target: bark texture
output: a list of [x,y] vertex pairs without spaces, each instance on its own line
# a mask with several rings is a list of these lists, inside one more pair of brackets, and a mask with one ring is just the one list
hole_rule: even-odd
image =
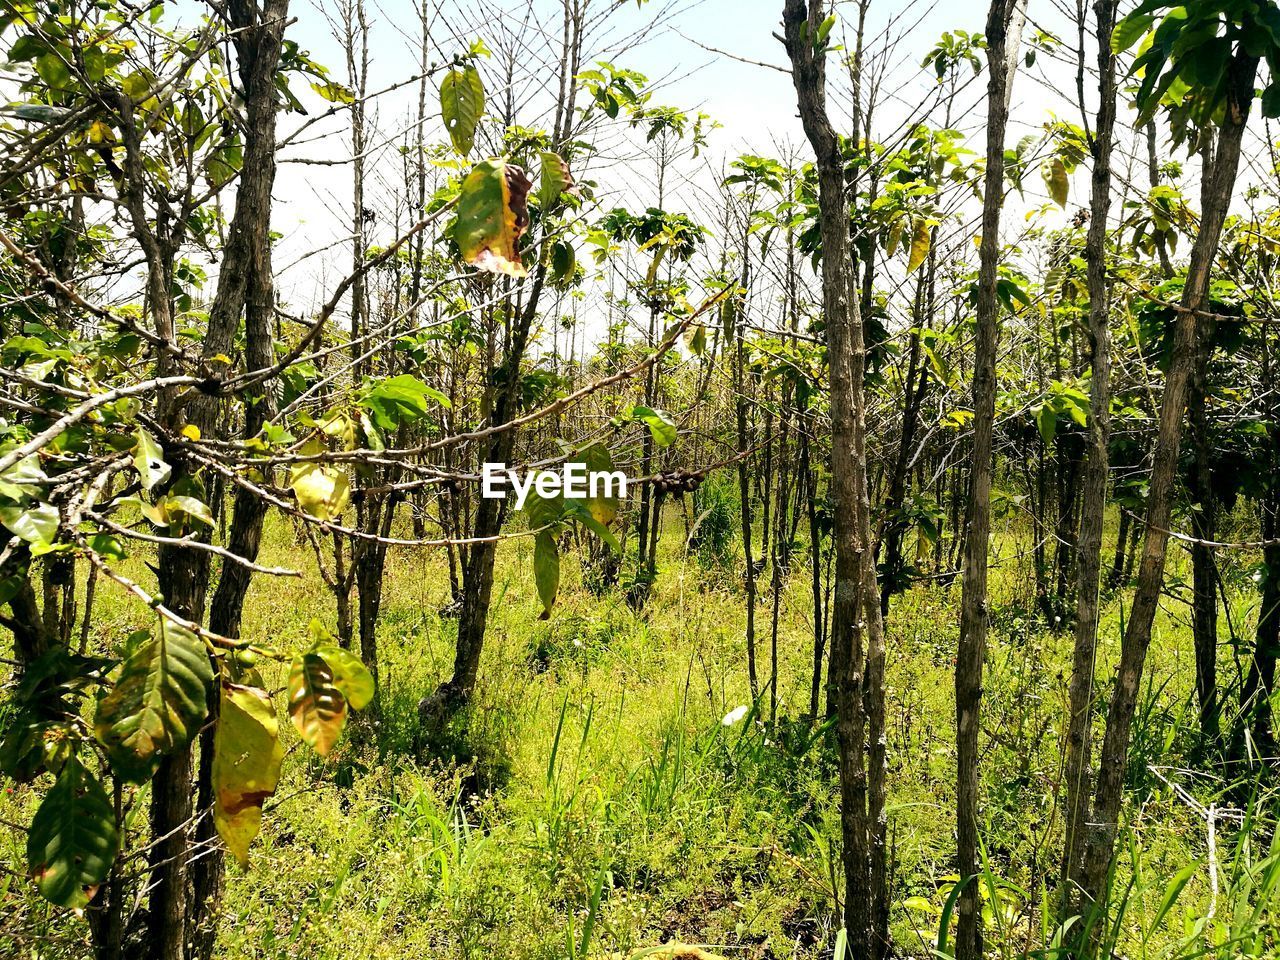
[[1069,693],[1069,711],[1064,774],[1066,791],[1065,832],[1061,870],[1064,918],[1074,912],[1073,886],[1079,881],[1080,854],[1088,807],[1091,714],[1097,642],[1102,541],[1108,481],[1111,389],[1110,382],[1109,288],[1106,277],[1106,242],[1112,180],[1111,162],[1116,111],[1116,59],[1109,46],[1116,19],[1116,0],[1096,0],[1094,6],[1098,49],[1099,109],[1091,146],[1092,162],[1090,217],[1085,253],[1089,300],[1090,410],[1081,494],[1082,503],[1077,542],[1078,553],[1073,665]]
[[785,38],[802,124],[816,158],[819,186],[823,305],[828,352],[832,430],[831,484],[834,503],[835,599],[832,611],[830,671],[835,691],[841,789],[842,856],[845,874],[844,920],[851,957],[879,959],[889,952],[884,805],[885,763],[883,687],[884,637],[873,551],[867,478],[864,390],[865,347],[862,322],[853,275],[844,171],[838,139],[827,112],[824,52],[815,43],[828,7],[822,0],[786,0],[783,11]]
[[1165,386],[1151,473],[1144,538],[1136,591],[1122,642],[1120,660],[1110,701],[1082,874],[1084,903],[1095,911],[1090,928],[1095,939],[1102,925],[1096,921],[1105,905],[1106,880],[1114,852],[1132,725],[1148,646],[1162,586],[1183,421],[1198,336],[1198,310],[1203,309],[1212,266],[1231,199],[1241,155],[1241,147],[1254,90],[1258,59],[1240,50],[1229,65],[1228,94],[1212,166],[1206,172],[1200,228],[1191,256],[1174,336],[1173,351]]
[[960,627],[955,680],[957,757],[957,865],[964,887],[958,899],[957,960],[974,960],[982,955],[978,869],[978,742],[983,671],[988,621],[988,575],[997,355],[1000,307],[996,290],[1000,249],[1000,223],[1004,184],[1004,145],[1013,68],[1026,0],[992,0],[986,26],[988,66],[986,163],[980,244],[972,391],[974,424],[964,546]]

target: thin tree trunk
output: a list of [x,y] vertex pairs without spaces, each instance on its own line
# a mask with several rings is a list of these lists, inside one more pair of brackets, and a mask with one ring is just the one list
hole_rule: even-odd
[[1114,588],[1120,585],[1123,579],[1125,558],[1130,532],[1131,516],[1128,510],[1122,510],[1119,520],[1115,550],[1110,572],[1107,581],[1109,587]]
[[[1264,549],[1264,573],[1261,586],[1260,610],[1253,652],[1241,692],[1241,708],[1235,755],[1238,762],[1248,762],[1252,756],[1273,757],[1275,739],[1272,727],[1271,695],[1274,690],[1277,656],[1280,651],[1280,545],[1272,542]],[[1263,537],[1273,542],[1280,535],[1280,487],[1269,492],[1264,507]],[[1253,741],[1246,746],[1246,739]]]
[[852,269],[843,162],[838,140],[826,111],[825,52],[814,47],[827,7],[823,0],[786,0],[783,12],[785,39],[802,123],[816,159],[822,248],[822,283],[830,381],[836,579],[830,672],[834,675],[840,765],[842,853],[845,876],[844,921],[851,956],[880,960],[889,948],[885,834],[884,652],[883,628],[876,577],[867,482],[865,409],[863,391],[865,344]]
[[[506,500],[499,498],[479,498],[472,534],[478,541],[470,545],[463,573],[463,603],[460,611],[452,677],[418,704],[421,732],[428,736],[439,731],[441,725],[468,701],[476,683],[486,632],[488,611],[492,593],[496,543],[505,515]],[[490,421],[493,426],[506,425],[518,412],[521,382],[518,375],[545,279],[545,268],[539,265],[524,307],[517,315],[503,365],[493,380],[500,385]],[[503,463],[510,462],[517,431],[508,429],[493,436],[488,446],[486,457],[489,462]]]
[[[1259,586],[1260,606],[1252,654],[1241,688],[1239,709],[1232,739],[1231,759],[1237,764],[1246,765],[1258,757],[1275,756],[1275,740],[1272,724],[1271,696],[1274,689],[1277,656],[1280,652],[1280,544],[1277,540],[1280,535],[1280,402],[1273,391],[1268,405],[1270,425],[1268,431],[1270,467],[1265,493],[1259,506],[1261,536],[1268,545],[1264,548],[1262,578]],[[1274,342],[1271,333],[1264,328],[1262,348],[1262,383],[1274,382]]]
[[1218,608],[1217,603],[1217,574],[1214,550],[1206,541],[1215,541],[1217,533],[1217,505],[1212,486],[1211,468],[1210,429],[1206,406],[1208,369],[1211,353],[1212,319],[1205,318],[1195,353],[1188,402],[1190,437],[1193,453],[1188,489],[1192,508],[1190,512],[1192,532],[1197,541],[1191,545],[1193,590],[1192,616],[1200,726],[1200,750],[1211,751],[1219,745],[1220,731],[1217,685]]
[[987,597],[997,357],[1000,307],[996,292],[1000,246],[1000,222],[1004,183],[1004,143],[1013,70],[1010,48],[1016,52],[1025,0],[992,0],[986,30],[989,75],[986,162],[977,290],[977,312],[972,389],[974,413],[969,496],[966,523],[959,640],[955,680],[957,755],[957,844],[958,870],[964,887],[958,899],[957,960],[977,960],[983,955],[978,879],[978,743],[982,682],[988,620]]
[[[1200,230],[1191,255],[1174,336],[1173,352],[1167,375],[1149,487],[1145,538],[1136,591],[1121,647],[1120,660],[1110,702],[1082,876],[1085,901],[1101,912],[1107,905],[1101,901],[1115,846],[1132,725],[1147,651],[1161,592],[1185,405],[1197,342],[1197,310],[1203,308],[1210,274],[1234,188],[1248,112],[1252,103],[1258,60],[1240,50],[1228,67],[1228,94],[1212,169],[1206,171],[1205,203],[1201,215]],[[1096,913],[1090,928],[1096,938],[1101,926]]]
[[805,481],[805,499],[810,542],[811,587],[813,614],[813,639],[809,715],[810,719],[816,721],[819,715],[820,695],[822,688],[823,666],[825,655],[824,602],[822,583],[822,538],[816,509],[818,493],[816,475],[812,465],[809,439],[813,426],[811,416],[805,415],[804,428],[801,434],[801,468]]
[[[739,458],[737,466],[739,484],[741,529],[745,564],[744,585],[746,593],[746,611],[745,638],[749,685],[753,704],[760,696],[756,642],[755,616],[757,588],[752,526],[753,514],[750,484],[750,469],[745,454],[751,445],[748,427],[745,363],[745,307],[739,307],[737,330],[728,333],[736,338],[733,374],[733,382],[736,401],[735,408]],[[747,244],[748,236],[744,228],[741,278],[739,282],[745,300],[750,280],[750,256]]]
[[1109,43],[1116,19],[1116,0],[1094,0],[1099,74],[1099,109],[1091,149],[1093,162],[1090,219],[1085,252],[1089,305],[1090,409],[1081,494],[1082,505],[1077,544],[1078,550],[1073,668],[1070,682],[1068,727],[1064,773],[1066,785],[1065,835],[1060,875],[1063,893],[1062,920],[1074,911],[1073,885],[1077,882],[1088,804],[1091,714],[1098,628],[1101,555],[1108,483],[1111,391],[1110,380],[1109,289],[1106,276],[1106,244],[1111,192],[1111,162],[1116,111],[1116,62]]
[[[884,555],[884,575],[880,590],[882,615],[887,617],[893,593],[898,590],[903,566],[903,540],[909,525],[902,514],[907,492],[912,451],[919,419],[919,413],[928,382],[928,368],[923,361],[919,329],[924,321],[924,303],[926,291],[931,284],[922,273],[917,285],[908,350],[908,366],[904,384],[905,396],[900,441],[882,510],[887,526]],[[931,241],[927,272],[931,275],[936,265],[936,255]],[[935,226],[932,237],[936,240],[937,230]]]
[[[744,585],[746,593],[746,612],[745,635],[749,684],[753,703],[760,697],[756,644],[755,618],[756,606],[756,571],[753,551],[752,508],[749,468],[745,459],[739,459],[737,466],[739,484],[741,528],[745,566],[744,571]],[[743,348],[739,340],[735,367],[738,395],[737,408],[738,447],[740,455],[748,449],[749,439],[747,434],[746,401],[742,394],[743,380],[741,374],[743,362]]]

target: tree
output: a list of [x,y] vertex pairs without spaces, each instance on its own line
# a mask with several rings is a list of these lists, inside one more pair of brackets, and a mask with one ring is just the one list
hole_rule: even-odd
[[836,696],[837,728],[840,758],[842,857],[845,873],[844,921],[851,956],[884,957],[889,949],[886,856],[884,706],[883,694],[884,636],[873,551],[867,474],[865,404],[863,389],[866,354],[862,320],[850,268],[849,220],[844,193],[844,172],[838,138],[827,113],[825,60],[833,20],[822,1],[787,0],[783,9],[784,36],[803,126],[816,158],[820,213],[823,308],[827,342],[832,426],[832,491],[835,504],[835,604],[832,611],[831,670]]
[[1094,6],[1099,82],[1099,106],[1091,145],[1092,163],[1090,219],[1085,249],[1089,305],[1088,350],[1090,366],[1089,431],[1081,493],[1073,661],[1070,685],[1066,759],[1063,767],[1066,786],[1065,833],[1060,883],[1063,890],[1062,920],[1074,913],[1073,885],[1077,884],[1088,806],[1088,772],[1091,743],[1091,716],[1098,628],[1101,554],[1108,481],[1111,393],[1110,293],[1106,273],[1108,222],[1112,189],[1111,162],[1116,114],[1116,57],[1110,46],[1116,18],[1116,5],[1108,0],[1097,0]]
[[[1099,935],[1098,916],[1116,838],[1133,716],[1163,579],[1176,469],[1187,393],[1197,347],[1199,316],[1204,307],[1213,262],[1231,199],[1248,115],[1255,96],[1254,82],[1262,52],[1274,50],[1269,15],[1277,12],[1273,4],[1261,11],[1235,4],[1205,4],[1184,19],[1184,7],[1167,12],[1154,32],[1152,45],[1133,62],[1146,71],[1136,97],[1143,116],[1151,116],[1166,102],[1176,138],[1196,144],[1199,132],[1216,122],[1216,146],[1204,176],[1200,224],[1180,299],[1151,470],[1142,558],[1132,608],[1127,622],[1108,714],[1090,823],[1094,824],[1086,845],[1081,877],[1085,902],[1094,910],[1091,937]],[[1150,1],[1139,6],[1116,26],[1115,45],[1123,48],[1156,21],[1156,13],[1168,6]],[[1174,89],[1181,76],[1198,81],[1196,86]],[[1220,16],[1227,16],[1227,35],[1216,33]]]
[[958,899],[957,959],[974,960],[983,954],[979,909],[978,868],[978,750],[983,664],[986,651],[992,455],[996,392],[996,366],[1000,305],[997,291],[1000,244],[999,228],[1004,186],[1004,139],[1019,41],[1026,5],[1015,0],[993,0],[988,13],[986,32],[988,71],[987,98],[988,108],[986,162],[976,301],[977,317],[973,367],[973,449],[964,535],[965,543],[959,641],[956,664],[957,795],[957,848],[959,872],[965,886]]

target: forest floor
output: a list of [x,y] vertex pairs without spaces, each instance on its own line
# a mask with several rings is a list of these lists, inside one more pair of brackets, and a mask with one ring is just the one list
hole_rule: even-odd
[[[799,718],[808,710],[812,650],[808,566],[797,562],[779,607],[777,725],[768,725],[769,695],[749,714],[740,560],[719,563],[685,555],[678,518],[667,527],[656,589],[641,614],[628,608],[619,590],[599,597],[583,587],[578,564],[566,555],[560,600],[550,620],[542,622],[530,567],[531,541],[512,539],[501,551],[480,684],[469,714],[444,749],[453,762],[423,761],[414,750],[417,701],[449,673],[455,622],[439,613],[449,596],[443,553],[406,550],[389,557],[380,640],[380,720],[355,722],[326,761],[302,749],[290,724],[280,724],[287,752],[283,782],[267,810],[248,875],[231,865],[219,956],[263,958],[559,958],[627,952],[676,939],[734,957],[811,957],[832,944],[839,834],[832,754]],[[993,615],[983,722],[983,837],[991,874],[989,945],[1003,957],[1046,946],[1054,934],[1041,912],[1060,848],[1060,740],[1070,659],[1070,636],[1045,630],[1032,615],[1030,560],[1014,549],[1027,538],[1006,527],[993,580]],[[1160,778],[1199,791],[1179,768],[1194,749],[1193,656],[1182,604],[1169,603],[1157,626],[1131,761],[1133,797],[1119,874],[1127,893],[1118,952],[1131,957],[1185,955],[1186,925],[1211,913],[1211,871],[1220,873],[1215,911],[1222,918],[1249,905],[1230,879],[1240,857],[1228,823],[1218,825],[1217,861],[1207,864],[1205,819]],[[953,665],[960,588],[932,583],[895,599],[888,623],[888,743],[895,941],[905,956],[930,957],[954,867]],[[268,531],[263,562],[310,568],[304,580],[255,578],[243,633],[283,647],[304,644],[312,616],[332,626],[333,602],[291,529],[277,522]],[[0,828],[0,909],[27,935],[49,935],[38,956],[76,956],[69,926],[14,872],[23,861],[19,831]],[[144,611],[104,588],[96,622],[109,643],[142,625]],[[1119,643],[1119,604],[1107,600],[1097,672],[1103,693]],[[773,598],[765,583],[757,615],[761,684],[767,683]],[[0,821],[26,823],[33,797],[21,787],[0,799]],[[1187,884],[1170,910],[1161,907],[1180,879]],[[284,675],[271,666],[266,680],[281,687]],[[138,802],[132,815],[141,827],[146,803]]]

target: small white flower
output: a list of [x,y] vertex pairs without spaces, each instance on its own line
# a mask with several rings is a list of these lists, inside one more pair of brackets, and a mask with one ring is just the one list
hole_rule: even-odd
[[742,705],[733,709],[722,718],[721,725],[725,727],[730,727],[742,720],[746,716],[748,709],[747,705]]

